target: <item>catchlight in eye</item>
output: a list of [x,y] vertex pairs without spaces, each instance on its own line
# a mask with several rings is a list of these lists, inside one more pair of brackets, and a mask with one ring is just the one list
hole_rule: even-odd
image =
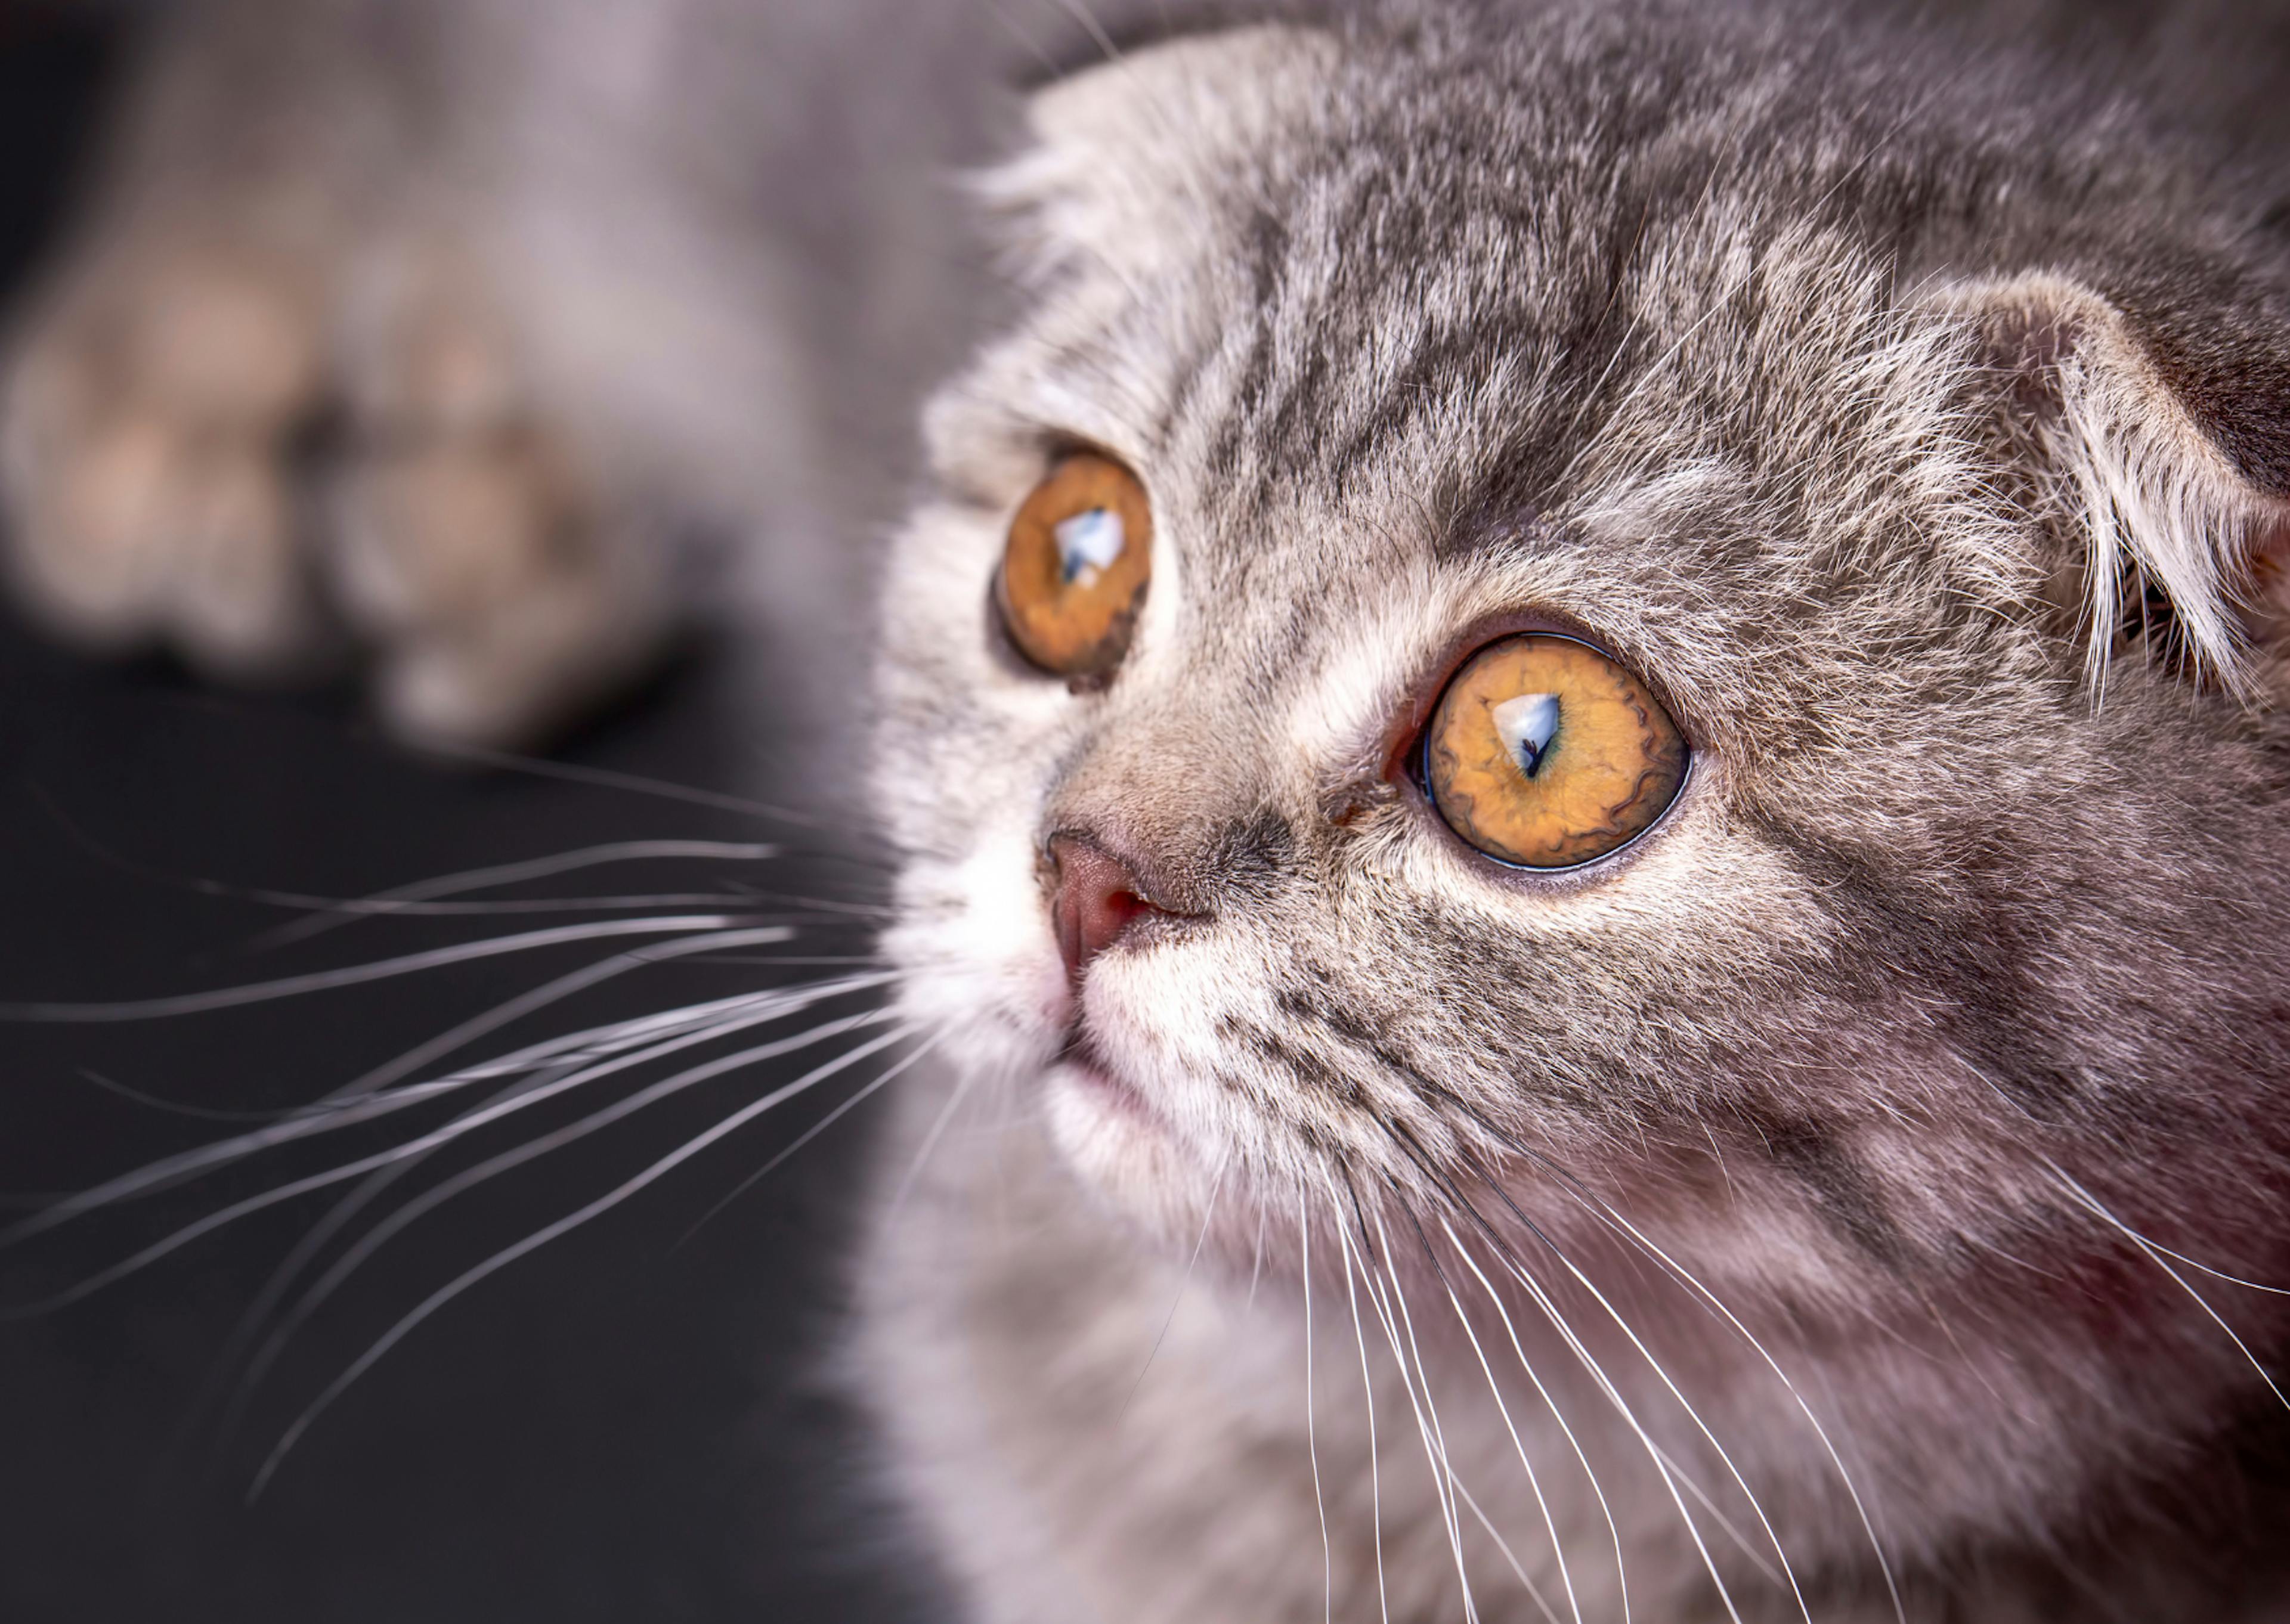
[[1149,580],[1152,536],[1150,509],[1143,487],[1129,469],[1101,455],[1078,453],[1065,457],[1026,500],[1011,524],[997,585],[997,600],[1011,640],[1030,662],[1046,671],[1072,678],[1109,675],[1125,656]]
[[1443,819],[1465,842],[1501,861],[1529,868],[1566,868],[1605,856],[1649,828],[1674,800],[1684,782],[1690,755],[1677,724],[1637,676],[1583,642],[1558,635],[1532,634],[1504,637],[1473,654],[1451,679],[1423,735],[1423,786]]

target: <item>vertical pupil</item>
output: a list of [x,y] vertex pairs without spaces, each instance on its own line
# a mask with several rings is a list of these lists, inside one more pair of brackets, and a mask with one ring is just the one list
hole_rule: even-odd
[[1555,693],[1537,693],[1515,697],[1493,707],[1490,714],[1507,752],[1525,777],[1533,778],[1557,732],[1560,719],[1559,698]]
[[1060,522],[1053,529],[1059,554],[1061,583],[1088,588],[1121,555],[1126,539],[1120,515],[1108,508],[1093,508]]

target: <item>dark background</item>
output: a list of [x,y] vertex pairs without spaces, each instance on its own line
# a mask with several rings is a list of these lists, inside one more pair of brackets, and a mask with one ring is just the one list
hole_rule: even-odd
[[[693,1223],[841,1098],[831,1089],[765,1118],[597,1222],[495,1276],[415,1331],[314,1427],[255,1504],[244,1498],[257,1465],[294,1416],[398,1316],[470,1264],[590,1199],[792,1073],[765,1069],[725,1078],[456,1200],[388,1246],[299,1340],[228,1438],[197,1425],[203,1386],[238,1316],[326,1199],[309,1196],[204,1239],[70,1308],[0,1323],[0,1620],[441,1620],[923,1618],[933,1611],[863,1484],[863,1441],[853,1413],[824,1379],[869,1111],[857,1110],[677,1245]],[[430,876],[629,838],[819,839],[741,812],[598,784],[419,763],[370,734],[349,690],[273,697],[215,693],[164,663],[95,667],[53,650],[0,612],[0,1001],[120,999],[228,985],[557,923],[579,915],[368,922],[282,951],[251,951],[252,940],[292,915],[224,892],[237,886],[352,898]],[[225,1013],[100,1026],[0,1026],[0,1220],[238,1125],[137,1104],[88,1075],[202,1110],[271,1110],[317,1096],[467,1015],[611,949],[571,948]],[[0,9],[0,297],[15,296],[62,224],[130,41],[123,25]],[[772,725],[743,696],[735,646],[699,643],[645,692],[561,748],[556,762],[729,792],[771,781]],[[0,1252],[0,1306],[31,1301],[233,1200],[327,1164],[316,1150],[200,1182]],[[869,895],[869,865],[848,855],[756,867],[657,863],[592,870],[512,895],[706,892],[745,884],[841,900]],[[653,968],[488,1046],[746,988],[795,972],[750,964]],[[407,1190],[517,1141],[521,1129],[423,1170]],[[830,930],[805,947],[825,956],[864,951],[863,939]]]

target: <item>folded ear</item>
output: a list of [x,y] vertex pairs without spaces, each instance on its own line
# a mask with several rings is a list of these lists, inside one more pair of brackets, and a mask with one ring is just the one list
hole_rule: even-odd
[[1271,174],[1284,134],[1324,110],[1340,50],[1335,36],[1317,28],[1281,22],[1221,29],[1212,22],[1205,32],[1178,34],[1131,48],[1104,42],[1097,64],[1058,77],[1033,91],[1026,108],[1031,146],[978,180],[981,196],[1007,218],[1017,274],[1028,282],[1050,278],[1082,261],[1135,273],[1197,256],[1246,210],[1231,206]]
[[1996,399],[2016,445],[2030,458],[2040,502],[2070,532],[2088,636],[2087,670],[2095,685],[2126,643],[2174,654],[2195,676],[2251,700],[2276,699],[2290,644],[2290,597],[2281,574],[2290,547],[2290,327],[2261,297],[2190,275],[2180,286],[2102,293],[2073,277],[2046,272],[1952,285],[1940,301],[1971,319],[1999,385]]

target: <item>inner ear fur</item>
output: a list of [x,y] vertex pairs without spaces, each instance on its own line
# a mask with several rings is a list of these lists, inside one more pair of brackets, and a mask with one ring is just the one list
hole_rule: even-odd
[[2278,358],[2290,349],[2268,313],[2246,304],[2202,311],[2181,296],[2148,313],[2063,274],[2040,272],[1953,285],[1940,302],[1973,321],[2015,444],[2028,454],[2043,506],[2072,531],[2070,578],[2077,581],[2089,680],[2100,685],[2126,635],[2161,612],[2188,675],[2254,702],[2290,698],[2290,594],[2283,572],[2290,558],[2290,380]]

